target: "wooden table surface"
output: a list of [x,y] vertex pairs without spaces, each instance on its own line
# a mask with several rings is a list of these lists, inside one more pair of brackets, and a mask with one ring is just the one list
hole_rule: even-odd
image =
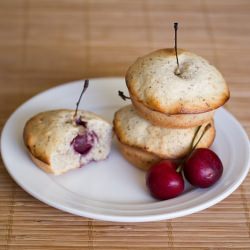
[[[137,57],[155,49],[173,46],[173,21],[180,21],[179,45],[205,57],[218,67],[226,78],[231,90],[231,100],[225,105],[237,118],[250,135],[250,46],[250,0],[205,0],[170,1],[166,0],[126,0],[122,1],[108,0],[45,0],[41,1],[29,0],[0,0],[0,129],[15,109],[26,100],[39,92],[68,81],[86,78],[110,76],[124,76],[127,68]],[[10,250],[49,249],[170,249],[250,249],[250,178],[249,176],[237,190],[222,202],[204,211],[181,218],[151,223],[115,223],[99,221],[75,216],[50,207],[32,197],[20,188],[11,178],[5,169],[1,159],[0,166],[0,249]]]

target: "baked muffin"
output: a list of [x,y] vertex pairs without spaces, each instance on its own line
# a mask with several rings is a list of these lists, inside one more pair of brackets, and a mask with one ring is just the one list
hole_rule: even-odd
[[130,146],[122,143],[118,140],[117,139],[117,144],[119,148],[120,151],[126,160],[132,164],[134,166],[142,170],[146,171],[156,163],[163,159],[152,153],[150,153],[138,147]]
[[[114,130],[119,141],[119,145],[124,156],[134,165],[141,168],[146,169],[154,163],[162,159],[180,159],[188,153],[191,147],[195,135],[197,131],[198,127],[192,127],[183,129],[158,127],[138,115],[135,109],[131,104],[122,108],[115,113],[114,122]],[[213,120],[210,120],[211,126],[197,146],[197,148],[201,147],[206,148],[212,144],[215,136],[215,130]],[[208,123],[204,123],[198,133],[196,138],[199,138],[203,130]]]
[[92,161],[98,161],[107,158],[110,151],[112,134],[112,126],[106,121],[101,118],[97,115],[91,112],[83,111],[79,110],[77,120],[74,117],[75,110],[54,110],[40,113],[31,118],[25,125],[23,134],[24,142],[28,149],[32,159],[37,166],[49,173],[52,173],[56,175],[61,174],[71,169],[78,168]]
[[139,58],[131,65],[126,74],[126,82],[130,95],[132,101],[136,109],[141,116],[149,120],[154,124],[159,126],[180,128],[197,126],[212,119],[214,111],[225,103],[229,98],[229,90],[223,77],[219,71],[207,61],[203,58],[193,53],[178,48],[178,56],[180,67],[180,75],[175,74],[177,67],[175,53],[174,49],[161,49]]

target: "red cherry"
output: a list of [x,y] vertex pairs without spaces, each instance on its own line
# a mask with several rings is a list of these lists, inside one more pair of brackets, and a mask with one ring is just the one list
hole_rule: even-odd
[[76,124],[80,126],[84,126],[82,127],[87,128],[87,121],[82,120],[80,116],[79,118],[75,120]]
[[77,135],[73,140],[71,143],[72,144],[75,151],[83,155],[87,154],[91,149],[93,145],[95,137],[94,137],[93,133],[88,133],[88,132],[82,135]]
[[148,172],[146,178],[146,183],[153,197],[158,198],[156,199],[164,200],[176,197],[182,193],[184,189],[184,181],[182,175],[176,171],[177,165],[173,162],[169,160],[164,160],[152,166]]
[[183,170],[186,178],[193,186],[196,186],[202,188],[206,188],[211,186],[219,180],[222,175],[223,171],[223,166],[221,161],[217,155],[212,150],[204,148],[198,148],[200,149],[195,149],[194,151],[184,164]]

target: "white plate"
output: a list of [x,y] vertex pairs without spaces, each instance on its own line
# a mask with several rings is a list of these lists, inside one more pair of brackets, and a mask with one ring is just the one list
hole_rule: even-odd
[[[224,109],[220,109],[216,112],[215,121],[217,133],[212,149],[220,156],[224,165],[224,173],[219,182],[209,189],[195,189],[187,185],[184,194],[174,199],[163,201],[154,200],[149,194],[145,186],[145,173],[137,169],[124,160],[118,151],[114,142],[109,159],[96,163],[91,163],[83,168],[77,169],[57,177],[47,174],[35,166],[28,156],[22,138],[23,127],[28,118],[41,111],[60,108],[74,108],[84,81],[78,81],[50,89],[34,97],[25,103],[14,112],[5,125],[2,134],[1,143],[2,155],[6,168],[15,181],[25,190],[33,196],[47,204],[67,212],[78,215],[103,220],[126,222],[132,222],[153,221],[178,217],[200,211],[217,203],[232,193],[243,181],[249,171],[249,143],[248,138],[242,127],[232,115]],[[102,78],[90,80],[90,84],[79,108],[93,111],[112,121],[113,114],[120,107],[129,103],[121,100],[117,94],[118,90],[122,90],[127,94],[124,79],[120,78]]]

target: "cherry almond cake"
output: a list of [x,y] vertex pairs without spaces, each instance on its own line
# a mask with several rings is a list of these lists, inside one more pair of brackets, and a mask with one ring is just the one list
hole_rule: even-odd
[[26,145],[33,161],[36,165],[44,170],[44,171],[58,175],[73,169],[78,168],[92,161],[98,161],[107,158],[110,151],[112,135],[112,125],[92,112],[78,110],[78,118],[74,117],[75,110],[64,110],[53,110],[40,113],[31,118],[25,125],[23,137]]
[[[113,123],[118,142],[119,147],[124,157],[134,165],[142,169],[147,170],[156,162],[164,159],[179,160],[189,153],[193,141],[199,137],[199,135],[207,124],[211,125],[206,134],[197,147],[208,148],[213,142],[215,135],[215,130],[213,119],[215,111],[229,99],[229,90],[225,81],[220,72],[205,59],[195,54],[183,49],[178,49],[178,54],[176,54],[174,49],[168,48],[158,50],[138,58],[128,69],[125,79],[133,106],[129,106],[122,108],[116,112]],[[176,62],[176,57],[178,55],[179,71],[176,75],[177,66]],[[195,133],[199,130],[199,134]]]
[[224,104],[229,98],[229,91],[226,83],[220,72],[206,60],[200,56],[182,49],[178,49],[179,69],[179,74],[176,74],[176,59],[174,49],[167,48],[158,50],[144,56],[138,58],[129,68],[126,74],[126,82],[130,95],[131,99],[138,114],[158,126],[177,128],[190,127],[198,126],[212,119],[215,110]]

